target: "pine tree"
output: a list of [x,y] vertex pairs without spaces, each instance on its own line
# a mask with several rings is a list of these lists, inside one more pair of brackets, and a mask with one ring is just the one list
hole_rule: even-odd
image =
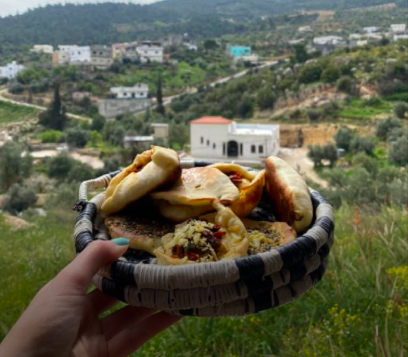
[[156,112],[162,115],[166,114],[165,113],[165,109],[163,105],[162,85],[162,74],[160,73],[158,77],[157,88],[156,99],[157,101]]
[[65,112],[65,108],[62,105],[59,90],[59,83],[56,83],[54,90],[54,99],[50,106],[48,110],[40,114],[40,124],[48,128],[62,131],[64,128],[68,119]]

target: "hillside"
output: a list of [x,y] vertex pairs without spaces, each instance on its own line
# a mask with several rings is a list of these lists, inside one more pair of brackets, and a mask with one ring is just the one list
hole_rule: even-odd
[[[249,21],[254,20],[260,16],[272,16],[293,11],[320,9],[328,10],[370,6],[387,2],[387,0],[360,0],[356,1],[338,0],[333,1],[319,0],[284,1],[280,0],[271,1],[267,0],[166,0],[150,5],[125,4],[120,3],[49,5],[28,11],[24,14],[0,18],[0,54],[5,52],[6,47],[16,45],[30,45],[38,43],[46,43],[55,45],[63,43],[75,43],[81,45],[94,43],[107,44],[115,42],[149,38],[155,39],[171,33],[182,34],[187,32],[192,35],[199,37],[217,37],[225,34],[242,32],[248,29]],[[406,6],[403,0],[398,0],[397,5]]]

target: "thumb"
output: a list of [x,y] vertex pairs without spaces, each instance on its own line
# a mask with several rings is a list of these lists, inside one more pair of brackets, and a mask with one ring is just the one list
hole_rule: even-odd
[[67,266],[60,272],[54,280],[64,285],[64,289],[68,289],[70,293],[84,294],[86,293],[92,278],[98,271],[102,267],[114,261],[124,254],[128,248],[130,240],[121,238],[113,241],[104,241],[96,240],[89,244],[87,248],[83,251]]

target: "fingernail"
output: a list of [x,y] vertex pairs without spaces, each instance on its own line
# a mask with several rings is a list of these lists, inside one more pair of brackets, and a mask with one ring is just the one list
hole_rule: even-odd
[[126,238],[118,238],[110,240],[115,244],[119,246],[124,246],[129,244],[130,242],[130,240]]

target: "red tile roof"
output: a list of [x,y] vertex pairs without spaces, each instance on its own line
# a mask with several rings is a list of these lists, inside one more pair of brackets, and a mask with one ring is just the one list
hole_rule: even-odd
[[233,122],[232,120],[221,117],[202,117],[202,118],[191,121],[190,124],[220,124],[227,125]]

